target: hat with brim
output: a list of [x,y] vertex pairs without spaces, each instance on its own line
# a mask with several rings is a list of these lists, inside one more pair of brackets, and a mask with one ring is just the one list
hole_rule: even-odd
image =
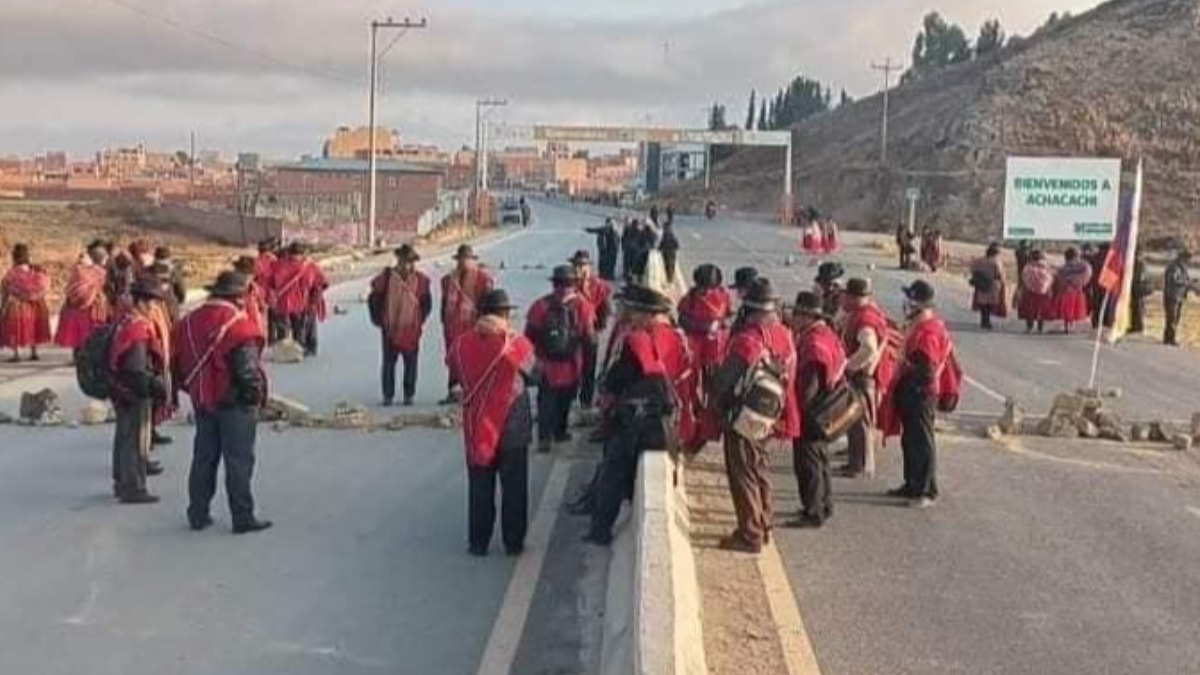
[[906,298],[912,303],[923,306],[930,306],[934,303],[935,297],[935,292],[933,286],[923,280],[919,280],[908,286],[903,288],[903,292]]
[[518,307],[510,299],[506,291],[502,289],[495,289],[485,294],[481,300],[478,306],[481,313],[493,313],[501,311],[509,311]]
[[757,278],[749,285],[742,303],[743,307],[753,310],[766,312],[777,311],[780,297],[769,280],[764,278]]
[[792,311],[793,315],[800,316],[804,316],[821,319],[829,319],[828,315],[824,310],[823,303],[821,297],[815,293],[806,291],[802,291],[797,296]]
[[454,257],[455,260],[464,260],[468,259],[477,261],[478,257],[471,246],[465,244],[459,246]]
[[852,278],[847,282],[845,291],[850,297],[859,298],[866,298],[873,296],[873,289],[871,281],[863,278]]
[[575,252],[573,256],[568,261],[573,265],[578,266],[591,265],[591,258],[589,253],[583,249]]
[[845,275],[845,268],[839,263],[828,262],[820,265],[817,276],[815,280],[818,283],[827,283],[839,279]]
[[142,276],[135,280],[130,289],[130,295],[136,300],[140,299],[161,300],[165,299],[161,283],[156,278],[152,277]]
[[578,276],[574,267],[570,265],[560,265],[555,267],[550,278],[552,282],[568,283],[578,281]]
[[215,283],[204,288],[212,296],[230,298],[241,298],[249,291],[249,278],[240,272],[232,271],[226,271],[217,276]]
[[404,244],[393,251],[397,259],[403,262],[416,262],[421,259],[419,254],[410,244]]
[[734,281],[729,288],[740,290],[748,288],[752,282],[759,277],[759,273],[757,269],[752,267],[744,267],[736,270],[735,273]]
[[616,299],[625,310],[659,314],[670,313],[674,307],[670,298],[655,290],[644,286],[632,285],[624,288],[617,294]]

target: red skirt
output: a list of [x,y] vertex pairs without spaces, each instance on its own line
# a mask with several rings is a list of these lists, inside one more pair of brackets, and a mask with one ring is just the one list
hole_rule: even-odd
[[82,347],[94,331],[105,324],[94,319],[90,310],[82,310],[74,308],[64,307],[60,313],[59,324],[54,339],[54,344],[61,347],[72,349],[78,349]]
[[32,302],[13,299],[7,304],[0,322],[0,348],[21,348],[46,344],[52,341],[48,308],[44,300]]
[[811,254],[819,254],[824,252],[824,246],[823,241],[821,238],[810,235],[805,235],[802,240],[802,248],[803,252]]
[[1056,318],[1068,323],[1080,322],[1090,317],[1090,310],[1087,298],[1082,290],[1072,289],[1061,292],[1055,301]]
[[1036,294],[1026,290],[1021,292],[1017,307],[1019,319],[1029,321],[1048,321],[1057,319],[1055,298],[1050,294]]

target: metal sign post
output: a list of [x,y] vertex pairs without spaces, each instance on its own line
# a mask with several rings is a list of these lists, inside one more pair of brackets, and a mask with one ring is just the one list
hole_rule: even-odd
[[916,216],[916,211],[917,203],[921,196],[921,192],[919,188],[909,188],[906,192],[906,198],[908,202],[908,221],[907,228],[910,236],[915,236]]

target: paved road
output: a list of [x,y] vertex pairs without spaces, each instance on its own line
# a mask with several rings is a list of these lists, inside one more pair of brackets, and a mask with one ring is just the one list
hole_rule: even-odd
[[[925,513],[908,509],[879,495],[900,481],[897,444],[882,454],[878,481],[836,481],[836,518],[821,532],[783,531],[777,539],[819,662],[825,675],[970,673],[976,674],[1173,673],[1200,672],[1200,648],[1195,638],[1200,619],[1200,470],[1193,456],[1161,451],[1024,439],[1005,448],[977,440],[946,437],[940,462],[941,505]],[[932,275],[971,381],[963,410],[998,413],[1004,396],[1014,395],[1032,411],[1043,410],[1055,394],[1085,384],[1093,347],[1087,336],[1026,336],[1014,320],[994,334],[978,331],[967,309],[969,290],[964,279]],[[1147,339],[1104,350],[1100,385],[1124,387],[1125,397],[1117,405],[1128,416],[1185,419],[1200,407],[1195,385],[1200,375],[1197,353],[1160,347]],[[785,264],[796,243],[793,231],[743,223],[693,221],[682,226],[688,262],[712,259],[726,267],[756,263],[790,293],[810,284],[815,271],[806,260]],[[895,312],[901,301],[900,287],[917,275],[891,270],[895,263],[867,244],[869,238],[851,234],[847,251],[837,257],[855,273],[872,275],[882,303]],[[781,513],[799,508],[789,452],[774,456]]]
[[[167,473],[151,481],[164,503],[149,507],[118,506],[109,495],[109,428],[36,430],[0,426],[0,646],[5,672],[53,675],[61,673],[230,675],[396,673],[474,675],[493,635],[524,635],[512,649],[489,652],[501,665],[515,661],[514,673],[587,673],[598,659],[597,632],[607,555],[579,543],[582,523],[557,516],[565,479],[568,492],[587,475],[586,466],[568,457],[532,460],[531,515],[547,493],[543,516],[550,543],[529,551],[519,564],[542,572],[510,585],[519,562],[497,553],[483,561],[465,555],[465,475],[459,431],[408,430],[398,434],[312,431],[261,432],[256,489],[262,516],[275,519],[277,528],[257,536],[231,537],[223,493],[213,511],[219,526],[199,535],[186,530],[184,487],[192,430],[180,425],[170,429],[177,443],[163,452]],[[303,365],[271,367],[274,390],[326,412],[342,400],[372,405],[379,401],[377,378],[378,338],[357,298],[365,283],[357,280],[334,288],[332,301],[351,310],[323,325],[321,358]],[[579,231],[588,218],[552,210],[532,229],[480,246],[482,257],[499,271],[502,284],[525,306],[547,288],[548,269],[522,269],[523,264],[551,266],[591,239]],[[68,414],[82,403],[69,372],[58,370],[0,384],[0,409],[14,411],[21,391],[50,386],[63,393]],[[439,326],[433,325],[426,338],[418,401],[428,407],[445,393]],[[426,261],[433,274],[448,264],[442,259]],[[528,620],[512,609],[527,606]]]

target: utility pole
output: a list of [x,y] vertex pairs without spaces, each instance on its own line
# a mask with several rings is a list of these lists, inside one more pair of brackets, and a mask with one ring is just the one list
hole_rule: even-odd
[[871,63],[872,69],[883,72],[884,81],[883,88],[883,104],[881,128],[881,164],[887,164],[889,106],[890,76],[892,71],[899,72],[904,68],[902,62],[893,64],[889,55],[883,64]]
[[383,21],[371,21],[370,27],[369,105],[369,121],[368,128],[369,134],[368,221],[367,244],[368,248],[374,246],[376,231],[376,188],[377,184],[376,112],[376,97],[378,61],[377,50],[377,34],[380,29],[423,29],[427,27],[427,21],[423,18],[416,22],[405,19],[399,23],[389,18]]
[[196,149],[195,140],[195,131],[190,132],[189,177],[189,200],[194,202],[195,176]]
[[476,101],[476,145],[475,149],[476,167],[476,221],[482,220],[483,210],[482,199],[487,190],[488,172],[487,161],[487,130],[486,121],[487,115],[496,108],[507,106],[507,99],[484,98]]

